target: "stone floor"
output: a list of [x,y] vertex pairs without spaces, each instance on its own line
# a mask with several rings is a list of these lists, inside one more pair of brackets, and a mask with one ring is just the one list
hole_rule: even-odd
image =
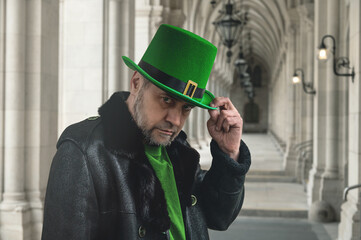
[[276,148],[276,144],[270,136],[265,134],[244,134],[243,139],[248,144],[252,157],[252,165],[246,179],[245,187],[246,195],[243,208],[241,215],[254,216],[285,217],[302,218],[306,218],[308,209],[306,193],[302,185],[297,183],[291,178],[284,175],[283,168],[283,154]]
[[277,148],[275,143],[273,139],[270,135],[264,134],[243,134],[242,138],[249,148],[252,156],[252,165],[250,171],[283,171],[283,157],[281,152]]
[[[210,231],[210,236],[212,240],[235,240],[239,239],[256,240],[296,240],[300,239],[313,240],[329,240],[337,238],[337,223],[324,224],[307,221],[307,215],[308,209],[304,187],[300,184],[295,182],[294,178],[284,175],[283,168],[283,155],[278,149],[272,137],[266,134],[244,134],[243,139],[249,147],[252,157],[252,166],[246,178],[245,189],[245,201],[239,216],[226,232]],[[207,169],[211,165],[211,159],[208,146],[199,150],[201,157],[201,167]]]
[[309,221],[305,219],[275,218],[253,217],[238,217],[226,232],[222,232],[210,230],[210,240],[334,240],[337,238],[331,238],[324,225],[319,223]]

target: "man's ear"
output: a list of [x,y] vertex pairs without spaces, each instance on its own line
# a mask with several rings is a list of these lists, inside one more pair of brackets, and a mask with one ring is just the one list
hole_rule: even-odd
[[130,93],[133,94],[137,94],[140,88],[142,83],[142,79],[140,75],[137,71],[135,71],[130,81]]

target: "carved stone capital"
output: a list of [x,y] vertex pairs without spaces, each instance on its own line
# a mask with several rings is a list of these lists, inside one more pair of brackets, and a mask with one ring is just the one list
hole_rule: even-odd
[[306,32],[313,31],[314,21],[314,11],[313,4],[305,4],[298,7],[297,6],[297,11],[299,15],[300,23],[301,21],[303,25],[304,24]]

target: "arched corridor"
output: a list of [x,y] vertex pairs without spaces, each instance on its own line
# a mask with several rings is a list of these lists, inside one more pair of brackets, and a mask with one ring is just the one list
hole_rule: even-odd
[[[56,142],[63,130],[71,124],[98,114],[97,110],[115,91],[127,91],[132,73],[123,63],[122,56],[127,56],[138,63],[160,23],[178,26],[198,34],[217,46],[218,53],[206,88],[216,95],[230,98],[243,118],[243,139],[251,150],[253,162],[246,180],[246,198],[240,216],[230,228],[228,239],[281,239],[320,239],[361,240],[361,188],[351,188],[344,199],[345,188],[361,184],[361,4],[359,0],[102,0],[0,0],[0,240],[39,240],[41,235],[44,199],[51,162],[56,150]],[[206,125],[209,115],[207,111],[194,108],[184,128],[192,146],[200,151],[203,168],[210,167],[209,148],[210,137]],[[220,19],[227,3],[232,3],[236,17],[244,21],[231,49],[224,45],[213,23]],[[329,60],[318,60],[318,53],[323,45]],[[211,232],[212,239],[224,239],[222,233]],[[237,63],[242,58],[248,66],[241,71]]]

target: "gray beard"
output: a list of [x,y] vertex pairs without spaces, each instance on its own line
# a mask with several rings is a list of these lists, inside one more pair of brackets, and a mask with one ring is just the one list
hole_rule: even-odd
[[[156,129],[154,128],[148,129],[146,128],[147,124],[147,120],[143,110],[143,94],[144,90],[145,89],[141,88],[134,103],[133,109],[134,115],[134,119],[136,123],[141,130],[143,134],[144,140],[146,144],[154,146],[169,146],[176,136],[175,134],[170,137],[169,141],[160,143],[155,139],[154,139],[152,135],[152,131]],[[167,122],[163,124],[162,125],[163,128],[170,128],[174,129],[175,127],[170,123]],[[166,125],[168,126],[163,126]]]

